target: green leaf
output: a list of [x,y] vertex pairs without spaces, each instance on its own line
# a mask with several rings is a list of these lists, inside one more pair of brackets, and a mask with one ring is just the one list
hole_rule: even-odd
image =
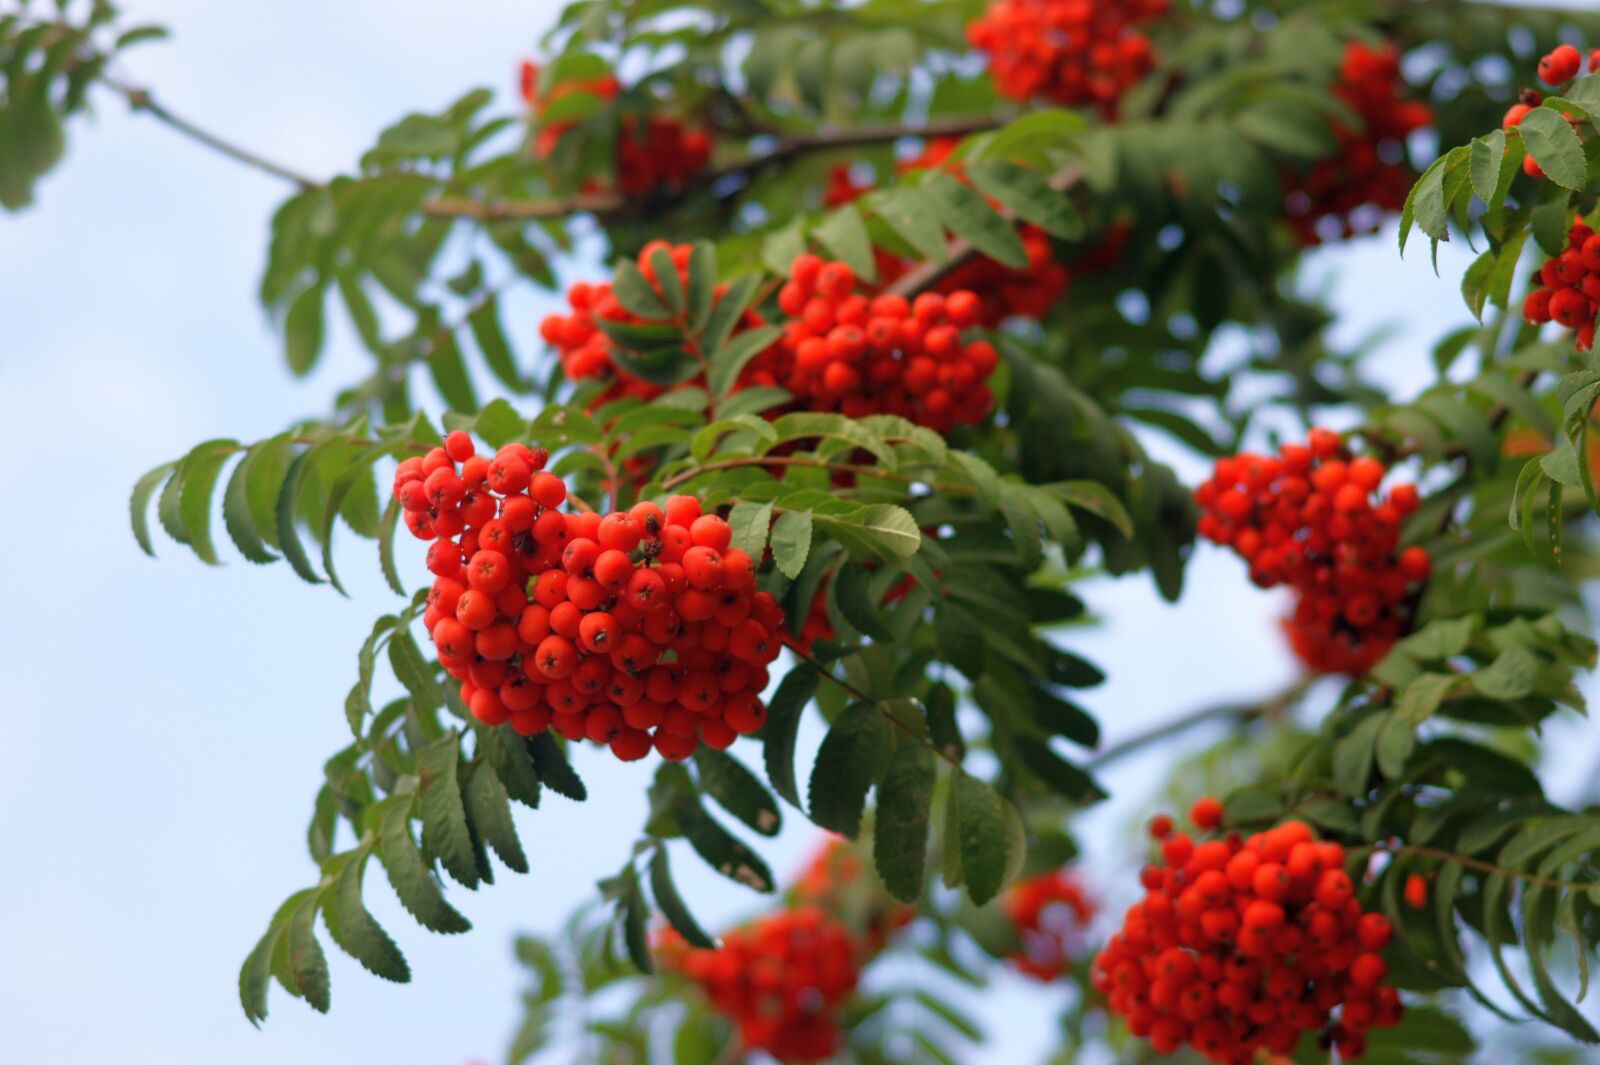
[[673,808],[679,826],[693,848],[708,865],[724,876],[759,892],[768,893],[774,890],[774,880],[769,868],[754,851],[732,835],[705,811],[689,787],[685,787],[676,797]]
[[479,407],[454,332],[444,331],[435,337],[426,360],[431,380],[450,409],[463,412],[474,411]]
[[775,797],[742,763],[724,752],[702,746],[694,755],[702,790],[742,822],[763,835],[775,836],[781,827],[781,817]]
[[364,642],[358,654],[358,680],[345,700],[347,722],[355,738],[360,739],[362,735],[362,721],[372,713],[370,695],[375,663],[375,650],[377,642],[384,634],[394,628],[400,619],[392,615],[384,615],[376,621],[369,636]]
[[439,884],[423,859],[409,828],[411,806],[409,798],[396,798],[379,805],[388,807],[381,817],[379,856],[392,886],[405,909],[425,927],[437,933],[456,934],[470,930],[470,923],[445,901]]
[[878,608],[871,596],[868,588],[869,576],[865,568],[858,563],[852,562],[840,567],[834,577],[832,591],[840,612],[849,623],[865,636],[877,641],[891,641],[892,637],[878,617]]
[[569,762],[559,743],[547,731],[531,738],[526,742],[540,780],[558,794],[573,801],[580,802],[587,800],[586,787]]
[[318,1012],[327,1013],[330,1003],[330,988],[326,957],[315,936],[315,921],[320,893],[312,893],[289,916],[285,930],[288,969],[293,979],[293,990]]
[[1378,769],[1388,779],[1400,779],[1404,776],[1405,766],[1416,746],[1416,737],[1414,728],[1403,711],[1385,714],[1374,745],[1374,752]]
[[716,941],[702,929],[684,902],[672,878],[666,847],[658,845],[652,858],[650,867],[651,889],[657,903],[671,927],[693,948],[710,949],[716,947]]
[[527,392],[531,384],[518,370],[515,358],[500,321],[497,297],[491,296],[475,306],[466,318],[472,337],[490,371],[507,388],[514,392]]
[[725,396],[735,389],[740,374],[748,363],[776,342],[782,334],[781,328],[774,326],[762,326],[736,334],[712,354],[706,385],[716,396]]
[[1506,137],[1502,130],[1494,130],[1489,134],[1472,140],[1469,167],[1470,177],[1475,192],[1481,201],[1488,207],[1500,206],[1496,203],[1500,164],[1505,151]]
[[804,510],[785,510],[773,525],[771,532],[771,545],[774,561],[779,571],[792,580],[798,577],[805,565],[811,546],[813,526],[813,514]]
[[873,831],[874,860],[879,875],[892,895],[903,902],[914,903],[921,896],[924,886],[932,798],[935,781],[935,757],[932,751],[921,743],[912,741],[899,743],[891,756],[879,792]]
[[849,266],[860,280],[870,283],[876,279],[876,271],[871,242],[858,210],[851,204],[847,204],[830,213],[820,224],[812,228],[811,235],[817,240],[837,259]]
[[717,299],[701,332],[701,350],[714,352],[720,350],[730,337],[761,283],[760,275],[746,272],[731,281],[721,297]]
[[686,297],[680,276],[670,254],[665,247],[658,246],[650,254],[650,264],[656,286],[659,290],[664,303],[676,315],[682,315],[686,309]]
[[1372,714],[1360,721],[1351,732],[1336,743],[1332,753],[1333,782],[1345,795],[1358,796],[1366,793],[1373,763],[1378,732],[1384,722],[1384,715]]
[[869,195],[867,202],[879,217],[891,227],[925,261],[942,262],[947,254],[943,228],[939,223],[936,210],[929,198],[920,187],[902,186]]
[[250,496],[250,483],[256,467],[265,460],[263,456],[267,454],[270,443],[253,447],[232,471],[223,495],[223,514],[225,526],[233,542],[243,556],[252,563],[264,564],[276,561],[277,556],[268,549],[263,535],[256,522],[256,509],[252,506]]
[[627,257],[619,259],[613,275],[612,292],[625,311],[639,318],[647,320],[662,320],[668,318],[670,313],[655,290],[632,259]]
[[480,743],[486,749],[491,765],[510,797],[530,808],[536,809],[539,805],[541,784],[526,741],[512,731],[498,728],[486,728],[479,733]]
[[701,333],[706,327],[712,312],[716,281],[717,267],[715,246],[711,242],[702,240],[693,243],[687,266],[686,298],[689,324],[695,334]]
[[297,376],[304,376],[313,368],[322,350],[324,338],[324,323],[325,289],[321,279],[301,291],[291,304],[285,318],[284,326],[286,359],[292,372]]
[[1552,257],[1559,255],[1565,247],[1570,208],[1565,195],[1536,204],[1529,214],[1531,232],[1540,248]]
[[236,440],[213,440],[195,446],[179,464],[177,477],[181,482],[179,497],[179,517],[191,548],[200,559],[210,565],[220,564],[210,538],[212,493],[223,465],[240,448]]
[[1016,750],[1023,763],[1049,787],[1075,804],[1090,804],[1106,798],[1106,794],[1088,773],[1057,755],[1047,743],[1033,736],[1019,735],[1013,740]]
[[1408,683],[1400,696],[1397,708],[1399,715],[1409,728],[1414,729],[1432,716],[1444,699],[1457,684],[1459,677],[1451,674],[1423,673]]
[[763,756],[769,782],[777,793],[795,807],[801,807],[795,773],[794,754],[798,728],[803,710],[815,695],[822,678],[818,670],[809,664],[801,664],[787,673],[768,703],[766,720],[762,730]]
[[442,704],[441,687],[409,629],[401,629],[391,638],[388,650],[390,664],[396,676],[411,695],[414,704],[421,710],[431,710]]
[[771,525],[772,503],[759,503],[741,502],[735,504],[729,511],[728,520],[732,532],[731,547],[744,551],[759,562],[765,550]]
[[1473,673],[1470,678],[1473,687],[1482,694],[1493,699],[1508,701],[1526,697],[1534,692],[1543,663],[1534,653],[1523,647],[1513,646],[1501,652],[1490,665]]
[[322,579],[312,567],[300,539],[295,524],[299,493],[312,466],[308,460],[313,451],[299,453],[289,464],[282,487],[277,497],[275,517],[278,545],[294,572],[304,580],[313,584],[322,583]]
[[324,915],[331,937],[338,946],[376,976],[397,983],[408,983],[411,974],[404,956],[392,939],[365,907],[363,896],[363,881],[367,860],[371,853],[370,845],[355,852],[342,866],[331,893],[325,900]]
[[647,923],[648,911],[636,877],[630,873],[622,900],[624,941],[631,960],[640,971],[646,974],[653,974],[656,968],[648,944]]
[[1135,535],[1133,521],[1122,501],[1104,485],[1094,481],[1079,480],[1052,483],[1038,486],[1073,507],[1092,513],[1108,522],[1126,538],[1133,539]]
[[967,167],[967,175],[978,189],[1011,211],[1015,217],[1035,225],[1049,234],[1067,240],[1076,240],[1083,236],[1085,226],[1065,194],[1053,188],[1045,177],[1037,172],[1003,161],[990,161]]
[[1021,269],[1028,265],[1027,253],[1012,223],[995,210],[977,193],[947,173],[940,172],[925,187],[941,219],[951,231],[968,242],[980,253],[1006,266]]
[[820,827],[834,831],[852,839],[858,836],[867,792],[872,788],[888,748],[890,725],[876,703],[858,702],[848,707],[832,724],[819,749],[809,782],[808,793],[811,820]]
[[469,888],[476,887],[481,878],[458,779],[460,736],[452,732],[418,752],[419,800],[425,845],[430,853],[436,855],[453,878]]
[[526,874],[529,870],[529,865],[516,831],[507,790],[491,764],[480,760],[473,768],[465,789],[465,799],[471,822],[478,835],[488,843],[506,866],[516,872]]
[[1551,181],[1564,188],[1578,190],[1584,186],[1586,177],[1586,162],[1582,144],[1575,130],[1558,112],[1550,108],[1538,107],[1528,112],[1516,128],[1523,142],[1539,167]]
[[148,512],[151,499],[157,488],[177,467],[177,463],[168,463],[149,471],[140,477],[136,483],[130,499],[130,519],[135,538],[143,551],[148,555],[155,557],[148,521]]
[[987,784],[958,769],[955,776],[952,798],[955,803],[962,877],[973,904],[982,906],[995,897],[1019,873],[1026,851],[1026,838],[1021,818],[1013,804]]

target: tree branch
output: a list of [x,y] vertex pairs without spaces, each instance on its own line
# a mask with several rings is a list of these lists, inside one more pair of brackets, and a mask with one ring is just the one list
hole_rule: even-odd
[[323,187],[323,183],[287,166],[273,161],[224,139],[177,115],[156,101],[149,90],[133,86],[110,74],[103,73],[98,77],[102,83],[123,97],[134,111],[145,113],[197,143],[245,165],[294,184],[304,191],[313,191]]
[[[987,115],[955,119],[939,120],[920,125],[884,124],[781,135],[767,151],[754,153],[706,173],[695,180],[691,189],[707,188],[735,175],[748,175],[806,153],[888,143],[905,138],[934,138],[960,136],[996,128],[1003,120]],[[665,197],[645,198],[629,197],[617,192],[582,193],[571,196],[537,200],[496,202],[444,197],[425,205],[424,212],[432,217],[467,217],[485,220],[548,219],[584,212],[603,217],[628,216],[670,205],[685,196],[688,190]]]
[[1106,748],[1086,763],[1084,768],[1092,772],[1104,768],[1111,763],[1209,722],[1224,721],[1242,725],[1261,719],[1274,719],[1280,716],[1307,691],[1317,678],[1310,674],[1298,679],[1277,694],[1254,703],[1230,703],[1202,708],[1135,734]]

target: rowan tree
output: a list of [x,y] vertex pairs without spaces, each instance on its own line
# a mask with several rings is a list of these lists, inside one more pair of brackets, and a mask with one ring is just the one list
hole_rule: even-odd
[[[351,742],[326,760],[308,833],[308,884],[271,916],[238,975],[244,1014],[264,1022],[272,984],[327,1012],[326,937],[382,979],[410,978],[401,948],[362,903],[365,878],[381,875],[426,930],[468,931],[449,895],[531,867],[512,811],[621,784],[612,760],[648,762],[650,810],[588,911],[517,944],[532,982],[512,1061],[541,1054],[563,1010],[588,1016],[585,1060],[892,1062],[981,1060],[981,1034],[961,1009],[906,973],[942,971],[979,988],[1003,965],[1062,989],[1058,1052],[1219,1061],[1465,1061],[1484,1041],[1522,1059],[1579,1061],[1600,1035],[1580,1008],[1600,927],[1600,815],[1550,800],[1538,761],[1545,722],[1585,710],[1576,681],[1596,664],[1584,594],[1595,571],[1600,220],[1600,16],[1513,4],[1232,0],[576,0],[517,75],[385,128],[344,174],[314,179],[193,126],[109,65],[165,31],[125,24],[112,4],[62,2],[0,13],[0,204],[28,208],[80,113],[114,100],[284,182],[259,287],[294,375],[317,366],[330,317],[347,318],[372,361],[314,417],[262,441],[210,440],[160,463],[132,487],[132,534],[154,555],[156,527],[212,565],[228,550],[339,595],[335,535],[369,540],[395,600],[379,611],[342,702]],[[1305,678],[1256,704],[1199,711],[1108,748],[1091,707],[1101,670],[1071,649],[1091,572],[1147,581],[1186,610],[1185,564],[1221,547],[1239,556],[1238,579],[1290,592],[1284,631]],[[1432,348],[1435,382],[1403,398],[1369,383],[1358,354],[1329,339],[1335,316],[1297,280],[1317,247],[1397,226],[1400,253],[1455,240],[1482,249],[1461,280],[1467,320]],[[1095,774],[1128,752],[1170,751],[1169,797],[1187,811],[1152,820],[1138,883],[1076,866],[1075,816],[1107,795]],[[712,936],[675,883],[671,864],[695,859],[752,890],[750,921]],[[760,851],[788,815],[833,834],[791,884],[781,885]],[[1209,478],[1187,485],[1147,449],[1156,436],[1215,462]],[[542,322],[508,316],[501,298],[524,286],[561,296]],[[827,723],[820,749],[797,765],[797,732],[810,714]],[[578,277],[576,241],[603,240],[606,271]],[[1229,722],[1220,745],[1197,747],[1191,727]],[[382,672],[404,692],[386,703],[372,694]]]

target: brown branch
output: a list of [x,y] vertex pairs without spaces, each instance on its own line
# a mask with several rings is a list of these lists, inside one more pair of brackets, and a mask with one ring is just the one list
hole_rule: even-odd
[[585,213],[606,217],[631,215],[646,210],[656,210],[686,196],[689,191],[709,187],[733,175],[747,175],[806,153],[888,143],[905,138],[932,138],[960,136],[992,129],[1003,123],[1001,119],[988,115],[935,121],[916,126],[884,124],[790,134],[779,138],[768,151],[752,154],[699,176],[689,188],[665,197],[641,199],[616,192],[584,193],[571,196],[537,200],[496,202],[444,197],[424,206],[424,213],[434,217],[467,217],[493,221],[512,219],[535,220]]
[[145,113],[190,139],[208,148],[245,165],[297,185],[303,191],[314,191],[323,187],[323,183],[300,172],[235,144],[177,115],[156,101],[149,90],[135,87],[109,74],[103,73],[98,77],[102,83],[122,96],[134,111]]
[[1397,846],[1374,844],[1372,850],[1393,854],[1409,854],[1436,859],[1445,862],[1455,862],[1467,868],[1488,874],[1505,876],[1538,886],[1567,890],[1587,890],[1594,885],[1590,882],[1566,881],[1544,877],[1497,865],[1444,850],[1419,845],[1405,844]]
[[1225,721],[1239,726],[1261,719],[1277,719],[1317,680],[1314,676],[1308,675],[1297,680],[1277,694],[1254,703],[1232,703],[1202,708],[1146,730],[1108,747],[1087,762],[1084,769],[1096,771],[1121,758],[1178,735],[1200,725],[1215,721]]

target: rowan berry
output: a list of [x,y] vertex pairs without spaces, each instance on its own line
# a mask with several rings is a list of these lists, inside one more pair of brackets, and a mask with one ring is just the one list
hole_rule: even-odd
[[1231,547],[1249,563],[1251,581],[1265,588],[1287,583],[1300,597],[1284,627],[1294,651],[1317,672],[1362,674],[1382,657],[1409,625],[1416,587],[1428,578],[1429,562],[1425,548],[1398,549],[1400,521],[1419,506],[1414,486],[1397,485],[1384,500],[1380,490],[1384,467],[1371,458],[1342,459],[1338,435],[1317,428],[1304,446],[1284,446],[1277,458],[1244,454],[1216,461],[1211,478],[1195,491],[1202,513],[1196,528],[1203,537]]
[[1374,49],[1357,41],[1346,44],[1332,94],[1362,121],[1355,127],[1333,119],[1330,126],[1337,149],[1300,172],[1291,172],[1285,186],[1288,221],[1301,243],[1310,246],[1332,239],[1376,231],[1385,215],[1402,209],[1414,176],[1404,162],[1405,139],[1432,121],[1432,110],[1425,101],[1404,99],[1399,50],[1391,43]]
[[1190,808],[1189,813],[1190,822],[1200,829],[1207,830],[1217,827],[1221,822],[1223,809],[1221,803],[1213,797],[1203,796],[1195,801]]
[[1403,897],[1408,906],[1414,909],[1422,909],[1426,907],[1428,899],[1428,889],[1426,879],[1418,874],[1411,874],[1406,879],[1403,890]]
[[1561,44],[1540,59],[1538,65],[1538,78],[1548,85],[1560,85],[1576,76],[1582,66],[1583,58],[1577,49],[1569,44]]

